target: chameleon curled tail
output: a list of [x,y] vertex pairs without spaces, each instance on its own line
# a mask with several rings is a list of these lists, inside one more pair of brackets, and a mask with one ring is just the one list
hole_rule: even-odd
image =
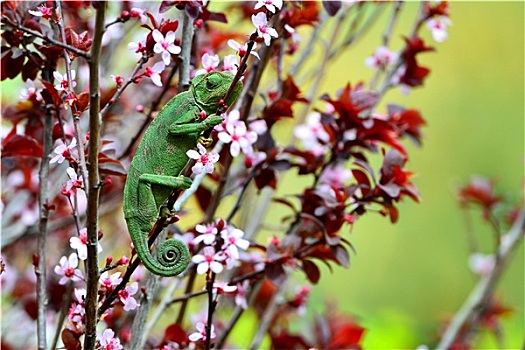
[[[182,241],[174,239],[170,239],[160,243],[157,248],[156,257],[156,261],[151,254],[140,254],[140,258],[145,267],[153,273],[160,276],[169,277],[178,275],[184,271],[190,262],[190,254],[187,246]],[[139,234],[133,237],[140,237],[133,240],[136,252],[148,252],[147,233],[143,234],[139,232]],[[134,230],[135,228],[132,220],[128,220],[128,224],[130,231]]]

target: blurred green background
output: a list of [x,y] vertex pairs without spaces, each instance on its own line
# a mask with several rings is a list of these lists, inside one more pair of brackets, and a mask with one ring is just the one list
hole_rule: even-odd
[[[439,324],[458,310],[478,278],[469,270],[467,262],[469,251],[464,213],[458,209],[455,190],[476,174],[497,180],[497,190],[509,194],[514,204],[522,200],[524,172],[524,6],[521,2],[452,2],[450,6],[452,25],[449,29],[449,38],[442,43],[435,43],[427,29],[420,30],[427,44],[435,47],[437,51],[418,55],[421,65],[431,68],[431,72],[423,87],[414,89],[407,97],[394,90],[382,100],[420,110],[427,123],[423,148],[409,147],[410,160],[406,167],[418,173],[414,180],[423,198],[423,203],[404,202],[400,207],[400,221],[393,226],[388,219],[370,213],[357,222],[350,238],[357,250],[349,270],[338,269],[332,274],[324,268],[319,288],[313,289],[310,305],[322,310],[326,299],[338,304],[337,308],[356,315],[367,330],[363,345],[369,349],[408,349],[423,344],[431,345],[439,330]],[[524,251],[522,243],[497,289],[497,295],[504,304],[512,307],[516,313],[502,321],[506,348],[522,348],[524,332]],[[377,25],[348,55],[341,57],[327,72],[320,90],[335,95],[335,91],[349,82],[353,84],[360,80],[368,80],[372,73],[363,63],[379,44],[384,25]],[[409,32],[418,4],[407,2],[391,42],[394,50],[402,47],[400,35]],[[481,252],[491,253],[491,233],[475,211],[472,215]],[[483,335],[475,348],[498,348],[492,336]],[[391,10],[382,13],[381,21],[385,24]],[[287,177],[290,184],[297,179]]]

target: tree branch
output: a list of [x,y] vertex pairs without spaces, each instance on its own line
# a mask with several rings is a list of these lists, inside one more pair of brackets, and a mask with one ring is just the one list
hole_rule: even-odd
[[482,276],[463,305],[457,313],[443,334],[439,343],[436,349],[449,349],[456,340],[461,331],[466,327],[471,328],[476,324],[488,301],[491,297],[494,291],[495,287],[512,255],[512,254],[522,239],[525,232],[525,210],[522,210],[508,233],[509,241],[504,244],[500,244],[496,257],[496,262],[494,267],[490,274]]
[[[38,305],[37,314],[37,336],[39,349],[46,349],[46,308],[48,302],[46,288],[46,246],[47,236],[48,212],[48,178],[50,154],[53,142],[52,139],[53,115],[51,109],[47,108],[44,119],[44,126],[43,149],[39,174],[39,208],[40,212],[39,225],[39,230],[37,248],[38,263],[35,269],[37,280],[37,301]],[[51,75],[51,70],[41,72],[44,76]]]
[[87,217],[87,282],[86,280],[87,288],[85,303],[86,315],[86,330],[84,342],[84,350],[91,350],[95,349],[96,339],[97,309],[99,271],[98,266],[98,212],[100,184],[98,165],[98,156],[100,141],[101,122],[100,115],[100,102],[99,69],[102,38],[104,31],[104,24],[106,7],[107,3],[100,1],[99,6],[96,10],[96,16],[94,34],[91,50],[91,58],[89,62],[90,70],[90,99],[89,128],[90,132],[89,151],[89,187]]

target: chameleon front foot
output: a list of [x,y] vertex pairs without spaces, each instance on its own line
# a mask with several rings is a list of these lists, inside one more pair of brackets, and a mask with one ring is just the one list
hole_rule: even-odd
[[198,143],[207,148],[212,144],[213,139],[210,137],[205,137],[201,135],[198,139]]
[[175,217],[176,217],[176,213],[174,210],[170,210],[167,206],[163,205],[160,208],[160,215],[162,218],[171,219]]

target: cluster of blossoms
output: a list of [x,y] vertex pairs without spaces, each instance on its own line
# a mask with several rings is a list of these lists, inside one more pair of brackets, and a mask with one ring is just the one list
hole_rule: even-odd
[[225,223],[222,219],[217,219],[215,223],[206,225],[200,224],[194,228],[200,234],[193,240],[193,244],[197,245],[203,243],[204,245],[201,254],[197,254],[192,257],[192,261],[197,265],[197,274],[208,274],[211,272],[218,274],[222,272],[225,265],[228,269],[232,269],[240,258],[239,253],[239,248],[243,250],[248,249],[250,243],[243,238],[244,232],[241,230]]

